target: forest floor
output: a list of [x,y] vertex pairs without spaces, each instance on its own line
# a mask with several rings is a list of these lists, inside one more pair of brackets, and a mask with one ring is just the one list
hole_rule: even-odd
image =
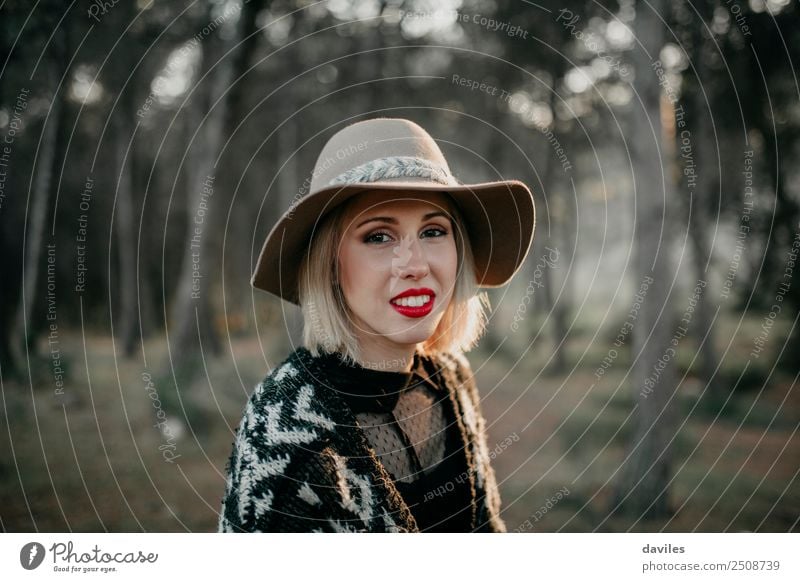
[[[569,344],[568,370],[562,374],[542,373],[545,357],[539,355],[487,357],[479,351],[468,354],[482,397],[494,467],[500,487],[507,529],[531,531],[797,531],[800,514],[800,436],[800,396],[795,377],[780,372],[742,370],[746,342],[729,344],[720,371],[725,395],[743,372],[747,372],[724,407],[703,393],[703,384],[686,371],[692,353],[682,353],[670,476],[666,483],[672,517],[653,519],[611,514],[613,487],[633,429],[632,399],[624,378],[628,360],[624,352],[599,382],[593,374],[608,348],[580,337]],[[150,367],[144,368],[140,358],[121,359],[107,337],[62,336],[62,357],[68,378],[63,395],[56,395],[50,363],[44,356],[32,364],[31,381],[21,382],[4,378],[2,385],[5,429],[0,430],[0,528],[5,531],[215,531],[225,480],[225,468],[244,403],[257,382],[289,352],[283,346],[264,356],[258,339],[240,338],[225,344],[229,353],[201,363],[205,370],[178,396],[168,378],[153,371],[168,369],[164,341],[154,340],[145,345]],[[175,437],[170,443],[157,427],[156,395]],[[185,409],[191,423],[179,422]]]

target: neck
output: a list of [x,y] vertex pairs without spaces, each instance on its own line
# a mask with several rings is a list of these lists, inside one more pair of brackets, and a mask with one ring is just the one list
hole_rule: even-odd
[[389,346],[383,345],[383,342],[377,341],[361,342],[361,357],[359,363],[362,367],[375,370],[401,372],[410,372],[413,364],[417,344],[400,345],[396,344]]

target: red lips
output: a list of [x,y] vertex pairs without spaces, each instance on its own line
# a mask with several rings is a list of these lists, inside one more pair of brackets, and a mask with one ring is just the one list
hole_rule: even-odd
[[428,295],[435,298],[435,293],[431,289],[427,288],[423,288],[415,289],[412,288],[404,291],[391,299],[393,300],[409,296]]
[[417,289],[409,289],[395,296],[392,300],[410,296],[428,295],[431,299],[422,306],[404,306],[395,304],[390,301],[390,305],[401,314],[405,316],[415,318],[424,317],[432,311],[435,300],[435,294],[430,288],[421,288]]

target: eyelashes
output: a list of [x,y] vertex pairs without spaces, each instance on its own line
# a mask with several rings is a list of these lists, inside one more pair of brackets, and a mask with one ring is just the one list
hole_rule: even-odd
[[[380,237],[387,237],[391,240],[392,234],[383,230],[379,230],[370,233],[363,238],[363,242],[367,244],[380,244],[388,242],[390,241]],[[438,234],[431,236],[427,236],[424,238],[440,238],[448,235],[449,233],[445,228],[436,226],[438,227],[431,227],[426,229],[421,233],[424,234],[434,232]]]
[[384,236],[389,237],[389,234],[381,231],[376,231],[378,232],[371,233],[364,237],[363,242],[369,244],[379,244],[388,241],[384,240],[375,240]]

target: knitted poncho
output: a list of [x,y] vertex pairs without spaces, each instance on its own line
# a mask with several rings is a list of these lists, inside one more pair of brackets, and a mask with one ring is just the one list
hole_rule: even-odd
[[[246,404],[227,467],[227,480],[218,527],[219,532],[408,532],[419,531],[413,516],[390,476],[375,455],[342,394],[342,388],[326,379],[323,358],[314,358],[306,348],[298,348],[257,386]],[[431,359],[438,378],[447,387],[457,418],[467,460],[467,473],[452,477],[460,483],[467,482],[472,493],[470,531],[504,532],[505,526],[499,515],[500,498],[490,461],[477,391],[468,361],[462,354],[445,354]]]

